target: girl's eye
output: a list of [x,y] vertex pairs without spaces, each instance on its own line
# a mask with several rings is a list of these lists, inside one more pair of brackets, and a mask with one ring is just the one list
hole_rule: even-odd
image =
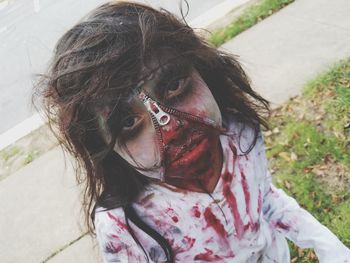
[[125,141],[128,140],[132,139],[135,136],[141,132],[143,125],[142,127],[143,120],[141,116],[135,115],[130,115],[128,116],[122,120],[121,124],[120,139]]
[[165,99],[171,99],[179,95],[184,91],[186,86],[186,82],[187,82],[185,78],[181,79],[179,79],[170,83],[167,88],[166,90]]
[[138,119],[134,116],[129,116],[125,118],[122,122],[122,126],[124,130],[130,130],[134,128],[136,125],[137,127]]

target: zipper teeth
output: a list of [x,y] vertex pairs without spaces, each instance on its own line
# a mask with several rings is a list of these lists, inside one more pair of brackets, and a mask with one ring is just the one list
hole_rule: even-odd
[[183,118],[191,120],[205,125],[208,125],[217,129],[212,123],[207,122],[201,118],[197,116],[190,114],[191,113],[182,112],[172,108],[170,108],[162,104],[159,104],[159,107],[163,109],[164,111],[174,115],[178,117],[183,117]]
[[[151,113],[150,112],[151,119],[156,131],[156,135],[158,144],[160,149],[160,153],[161,163],[163,162],[164,156],[164,144],[162,134],[161,132],[159,123],[156,117]],[[141,94],[142,92],[143,96],[142,100],[144,104],[149,100],[153,100],[154,101],[145,91],[142,90],[138,93]]]
[[[215,128],[215,129],[219,130],[221,129],[215,126],[211,123],[206,121],[199,117],[191,114],[189,113],[182,112],[175,109],[169,107],[161,103],[160,103],[152,98],[144,91],[142,91],[142,92],[144,96],[143,100],[144,104],[147,100],[151,100],[155,102],[156,102],[159,107],[166,112],[174,115],[178,117],[182,117],[186,119],[195,121],[196,122],[201,124],[208,125]],[[156,122],[158,123],[157,119]]]
[[159,147],[160,147],[161,162],[163,161],[164,145],[160,128],[159,124],[157,120],[153,114],[149,114],[151,115],[151,119],[156,130],[156,135]]

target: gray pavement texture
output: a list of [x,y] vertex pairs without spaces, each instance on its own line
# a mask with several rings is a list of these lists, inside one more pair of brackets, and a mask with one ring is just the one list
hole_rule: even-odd
[[273,103],[275,106],[291,97],[299,94],[304,84],[338,60],[350,57],[350,2],[346,0],[297,0],[297,1],[269,17],[222,46],[222,49],[237,55],[247,73],[251,78],[254,89]]
[[[251,77],[254,86],[261,94],[277,104],[282,102],[299,93],[302,86],[310,79],[340,59],[350,57],[350,2],[346,0],[298,0],[292,4],[226,43],[222,48],[237,55]],[[22,169],[0,182],[0,207],[2,208],[0,220],[1,233],[0,238],[0,262],[41,262],[51,255],[82,235],[84,231],[80,225],[81,219],[79,200],[79,190],[74,181],[73,171],[68,161],[65,163],[60,148],[55,148]],[[87,235],[61,251],[47,262],[101,262],[98,249],[94,240]]]

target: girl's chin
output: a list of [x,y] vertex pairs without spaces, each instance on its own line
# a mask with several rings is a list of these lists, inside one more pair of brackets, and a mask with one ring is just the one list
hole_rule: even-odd
[[219,178],[221,173],[222,163],[222,157],[221,146],[217,145],[208,144],[208,148],[201,152],[201,156],[194,158],[195,161],[191,163],[187,162],[186,165],[171,165],[165,168],[166,175],[165,178],[167,183],[186,189],[191,188],[196,188],[189,190],[194,190],[201,191],[205,189],[209,191],[213,190],[214,187]]

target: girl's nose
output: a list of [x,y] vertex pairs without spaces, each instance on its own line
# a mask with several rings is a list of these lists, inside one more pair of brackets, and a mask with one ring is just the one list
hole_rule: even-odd
[[165,145],[170,144],[175,144],[177,145],[185,143],[185,140],[186,142],[190,127],[188,121],[184,120],[172,115],[170,115],[170,120],[168,124],[161,127],[162,140]]

